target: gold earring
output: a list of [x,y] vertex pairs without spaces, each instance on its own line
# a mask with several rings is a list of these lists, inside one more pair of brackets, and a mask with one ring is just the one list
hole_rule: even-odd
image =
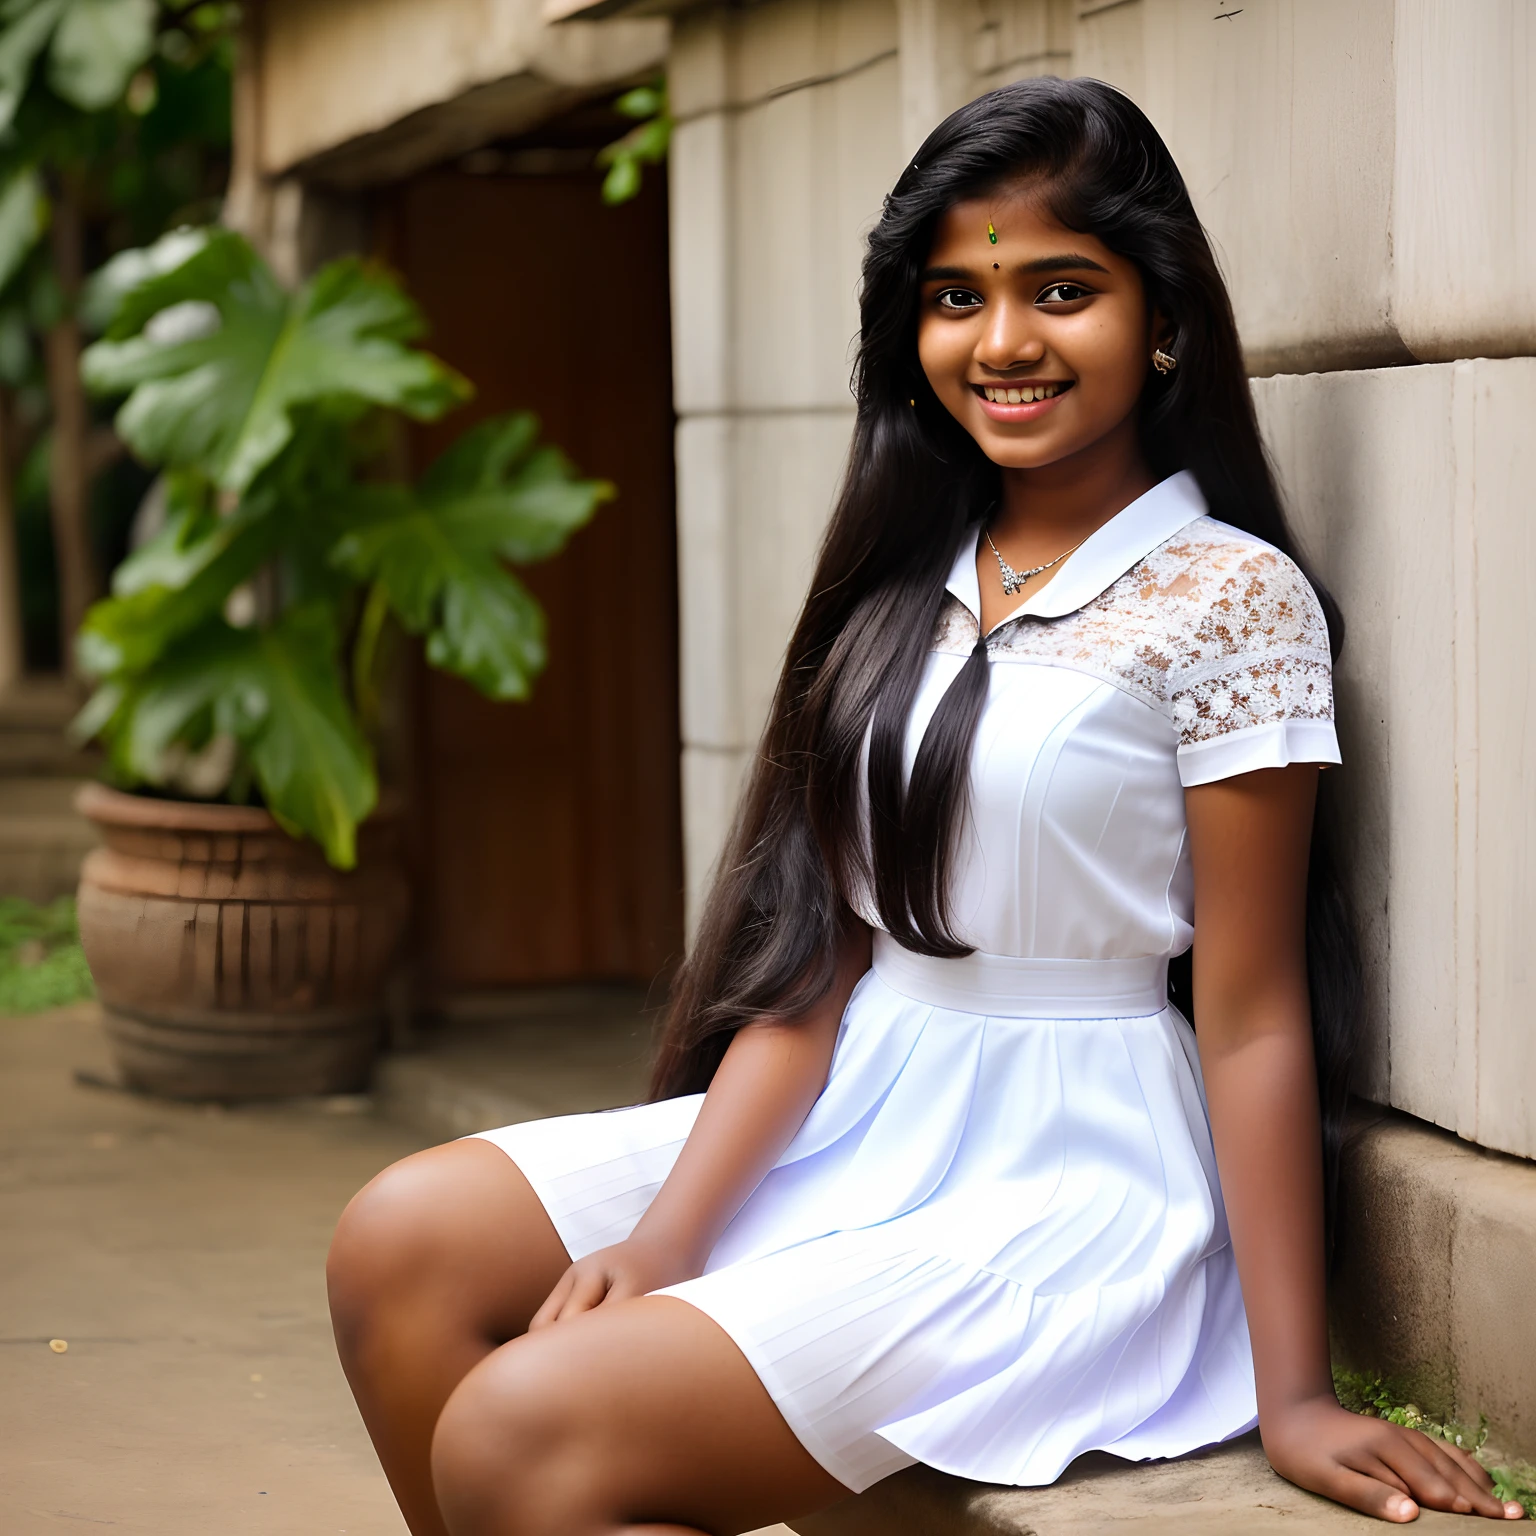
[[1165,375],[1173,371],[1177,366],[1178,361],[1176,357],[1160,348],[1156,348],[1152,355],[1152,362],[1155,369],[1161,374]]

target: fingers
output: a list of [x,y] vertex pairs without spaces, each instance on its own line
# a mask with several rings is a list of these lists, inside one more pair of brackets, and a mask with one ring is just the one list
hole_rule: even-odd
[[1425,1507],[1454,1513],[1473,1513],[1491,1518],[1505,1518],[1505,1507],[1487,1487],[1441,1445],[1417,1432],[1411,1431],[1393,1438],[1378,1448],[1381,1458],[1403,1479],[1409,1494]]
[[1460,1499],[1464,1499],[1470,1512],[1490,1518],[1502,1519],[1506,1517],[1506,1506],[1493,1492],[1492,1480],[1481,1466],[1469,1455],[1453,1447],[1436,1442],[1431,1442],[1433,1454],[1439,1462],[1442,1473],[1456,1490]]
[[559,1318],[566,1299],[570,1293],[575,1281],[575,1266],[570,1266],[565,1272],[530,1321],[529,1328],[530,1333],[552,1324]]
[[582,1269],[576,1273],[573,1285],[559,1313],[560,1318],[567,1318],[594,1309],[604,1301],[608,1294],[612,1277],[606,1269]]
[[613,1278],[606,1266],[593,1264],[589,1258],[570,1266],[529,1323],[529,1332],[537,1331],[567,1317],[575,1316],[599,1306],[609,1293]]
[[1336,1469],[1333,1480],[1334,1486],[1323,1490],[1341,1503],[1382,1520],[1395,1523],[1404,1523],[1417,1519],[1419,1505],[1405,1493],[1380,1477],[1356,1471],[1341,1465]]

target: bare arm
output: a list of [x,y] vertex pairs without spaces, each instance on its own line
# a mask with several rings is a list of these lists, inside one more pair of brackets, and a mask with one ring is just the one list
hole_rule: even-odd
[[1423,1435],[1342,1410],[1333,1391],[1327,1336],[1320,1137],[1308,1001],[1304,930],[1307,862],[1317,769],[1300,765],[1252,773],[1186,791],[1198,926],[1194,963],[1195,1013],[1214,1142],[1253,1347],[1261,1433],[1271,1464],[1291,1481],[1380,1518],[1400,1522],[1415,1519],[1420,1506],[1515,1519],[1491,1492],[1491,1481],[1471,1457]]
[[832,990],[803,1016],[787,1022],[767,1021],[741,1029],[732,1041],[706,1095],[693,1128],[671,1172],[628,1240],[574,1263],[532,1321],[534,1329],[609,1301],[638,1295],[699,1275],[721,1233],[790,1143],[825,1085],[843,1012],[860,977],[870,967],[870,931],[861,925],[842,945]]

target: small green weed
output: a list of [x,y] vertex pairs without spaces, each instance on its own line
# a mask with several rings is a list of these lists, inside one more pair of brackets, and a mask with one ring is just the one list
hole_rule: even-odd
[[1515,1460],[1496,1465],[1486,1447],[1487,1421],[1481,1415],[1475,1428],[1455,1421],[1442,1423],[1423,1413],[1402,1391],[1380,1375],[1334,1369],[1335,1389],[1341,1405],[1353,1412],[1376,1417],[1407,1427],[1471,1452],[1491,1476],[1497,1498],[1520,1503],[1528,1518],[1536,1519],[1536,1468],[1527,1462]]
[[0,1014],[30,1013],[90,998],[95,992],[79,940],[74,898],[65,896],[43,907],[16,897],[0,897]]

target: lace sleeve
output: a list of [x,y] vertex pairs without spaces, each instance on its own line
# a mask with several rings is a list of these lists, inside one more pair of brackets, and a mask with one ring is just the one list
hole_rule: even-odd
[[1314,592],[1296,565],[1276,550],[1251,547],[1216,586],[1192,630],[1185,651],[1169,672],[1171,715],[1179,737],[1178,757],[1181,780],[1188,787],[1245,772],[1295,762],[1341,762],[1335,731],[1330,654],[1326,624]]

